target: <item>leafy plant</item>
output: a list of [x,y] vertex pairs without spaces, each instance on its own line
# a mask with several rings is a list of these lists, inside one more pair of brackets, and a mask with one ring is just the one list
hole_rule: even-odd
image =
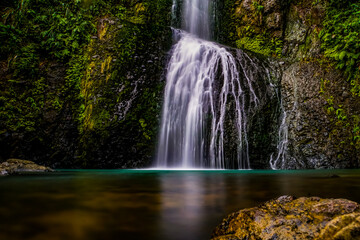
[[360,4],[356,1],[337,1],[331,0],[328,7],[325,21],[324,22],[324,28],[320,31],[319,36],[322,41],[322,47],[326,56],[335,61],[338,68],[342,70],[346,73],[351,84],[353,94],[360,96],[360,40]]

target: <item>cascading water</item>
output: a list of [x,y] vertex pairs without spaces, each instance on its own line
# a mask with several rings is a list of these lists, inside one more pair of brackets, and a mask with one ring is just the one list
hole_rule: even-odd
[[[183,5],[183,21],[182,28],[186,31],[174,29],[175,39],[179,41],[173,46],[171,59],[168,64],[157,156],[156,166],[162,168],[234,168],[245,169],[250,168],[247,132],[249,113],[258,107],[259,100],[254,87],[256,77],[259,73],[258,67],[247,54],[240,50],[229,49],[204,39],[210,39],[209,13],[211,7],[208,0],[184,0]],[[225,144],[226,141],[233,141],[237,147],[234,160],[228,162]],[[229,125],[236,134],[236,137],[227,137]],[[177,2],[174,0],[173,14],[178,7]]]
[[278,169],[284,169],[285,167],[284,165],[286,161],[286,157],[288,140],[288,126],[286,122],[287,114],[287,113],[283,108],[282,101],[281,103],[281,123],[279,128],[278,137],[277,153],[276,155],[272,154],[270,157],[270,165],[271,169],[275,170]]
[[209,15],[210,9],[210,0],[185,0],[183,4],[184,4],[183,15],[183,21],[182,28],[186,31],[203,39],[210,39],[210,19]]

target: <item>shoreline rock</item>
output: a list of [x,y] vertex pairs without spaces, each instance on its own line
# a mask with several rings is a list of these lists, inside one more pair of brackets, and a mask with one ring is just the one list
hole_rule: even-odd
[[3,176],[17,174],[32,172],[50,172],[54,171],[54,170],[48,167],[42,166],[35,163],[31,161],[18,159],[8,159],[8,160],[2,163],[0,163],[0,176]]
[[229,215],[217,226],[212,235],[212,240],[259,239],[271,240],[280,239],[315,239],[319,240],[332,239],[340,239],[344,240],[351,239],[360,239],[360,204],[346,199],[323,199],[316,197],[306,197],[296,198],[292,196],[282,196],[276,199],[271,200],[253,208],[244,209]]

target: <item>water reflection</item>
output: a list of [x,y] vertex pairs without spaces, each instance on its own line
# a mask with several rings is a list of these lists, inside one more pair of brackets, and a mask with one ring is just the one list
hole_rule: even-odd
[[[172,239],[208,239],[215,226],[229,213],[242,208],[252,207],[264,201],[286,194],[298,196],[312,196],[346,198],[360,202],[360,170],[312,171],[297,171],[291,172],[281,171],[148,171],[95,171],[61,172],[50,175],[15,176],[0,178],[0,239],[9,240],[29,239],[33,240],[62,239],[84,240],[101,239]],[[340,178],[331,178],[332,174],[338,174]]]
[[218,178],[209,177],[212,175],[204,175],[196,172],[175,175],[169,174],[161,178],[161,196],[162,200],[161,205],[161,224],[165,239],[201,239],[202,234],[196,230],[207,228],[206,216],[213,215],[212,211],[221,211],[225,205],[224,193],[226,189],[224,186],[225,185],[224,176],[220,174]]

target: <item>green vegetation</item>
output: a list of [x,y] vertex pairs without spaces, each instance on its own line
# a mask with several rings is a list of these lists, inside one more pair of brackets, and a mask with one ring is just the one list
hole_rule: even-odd
[[[69,166],[75,167],[74,160],[78,166],[101,167],[100,158],[114,157],[114,161],[119,156],[99,156],[115,152],[108,149],[112,147],[116,138],[117,145],[126,145],[125,153],[134,158],[134,152],[144,155],[148,154],[154,143],[160,105],[162,83],[159,82],[164,64],[161,57],[166,51],[171,40],[169,34],[171,0],[112,0],[108,1],[98,0],[10,0],[0,5],[0,97],[0,142],[10,136],[9,146],[14,141],[20,150],[16,155],[39,156],[30,149],[39,149],[41,157],[52,156],[52,160],[47,159],[43,161],[58,161],[57,157],[67,159]],[[0,149],[3,157],[9,157],[14,149],[6,149],[5,145]],[[50,136],[49,131],[58,127],[59,139]],[[127,100],[137,98],[126,107]],[[75,146],[66,149],[64,145]],[[117,163],[120,167],[122,162]]]
[[331,0],[328,7],[324,23],[324,27],[321,31],[319,35],[322,41],[322,47],[324,50],[325,56],[328,57],[336,62],[338,68],[345,71],[352,86],[352,93],[355,95],[360,96],[360,5],[359,1],[351,0],[353,1],[339,1]]
[[[329,0],[326,12],[326,17],[323,23],[324,27],[320,32],[321,44],[325,57],[333,61],[335,66],[342,71],[351,85],[352,100],[357,101],[360,96],[360,6],[359,2],[354,0],[350,1],[339,1]],[[327,96],[327,114],[332,117],[331,119],[334,125],[334,129],[332,134],[341,136],[342,140],[339,145],[339,149],[347,148],[360,149],[360,118],[358,114],[350,109],[345,107],[341,101],[337,100],[327,91],[326,86],[331,83],[325,79],[322,83],[321,93]]]
[[[2,131],[8,130],[15,131],[23,131],[22,127],[27,131],[34,131],[39,125],[43,112],[52,110],[61,111],[65,98],[72,98],[75,90],[73,88],[79,83],[65,84],[61,86],[62,90],[49,91],[50,85],[45,75],[50,62],[57,62],[66,65],[73,56],[81,55],[84,47],[89,43],[91,34],[96,31],[92,15],[96,8],[83,8],[79,1],[39,0],[23,0],[13,5],[17,7],[7,7],[3,13],[0,25],[0,42],[5,43],[0,45],[1,60],[9,67],[10,78],[2,79],[2,99],[5,104],[0,104],[0,114],[2,121],[1,127]],[[71,81],[79,81],[82,79],[78,78]]]

